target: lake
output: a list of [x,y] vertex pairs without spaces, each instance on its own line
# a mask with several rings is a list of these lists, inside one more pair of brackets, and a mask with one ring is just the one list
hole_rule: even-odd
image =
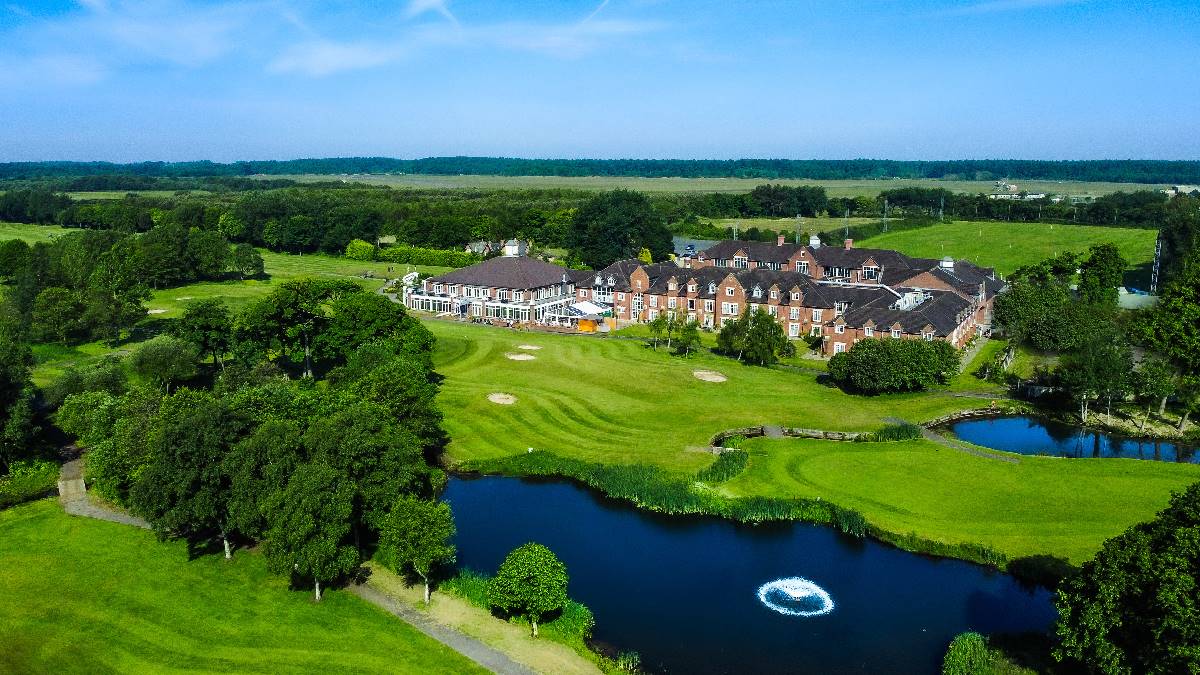
[[[444,495],[453,508],[458,530],[458,564],[493,575],[508,551],[531,540],[550,547],[569,568],[571,597],[589,606],[596,616],[595,638],[622,651],[638,651],[646,669],[676,673],[823,673],[852,672],[935,673],[948,642],[959,632],[973,629],[984,633],[1046,631],[1056,616],[1049,592],[1024,588],[1010,576],[964,562],[911,554],[873,541],[845,536],[828,527],[794,522],[749,526],[714,518],[663,516],[641,511],[567,482],[499,477],[452,478]],[[756,593],[760,586],[775,579],[801,577],[827,594],[833,610],[817,616],[786,615],[765,606]],[[793,587],[768,593],[768,600],[786,609],[825,609],[823,598]]]
[[1132,439],[1028,416],[1006,416],[1000,417],[964,420],[948,425],[948,429],[960,439],[980,446],[1029,455],[1050,455],[1075,458],[1112,458],[1117,457],[1174,462],[1199,463],[1200,457],[1195,448],[1166,441]]

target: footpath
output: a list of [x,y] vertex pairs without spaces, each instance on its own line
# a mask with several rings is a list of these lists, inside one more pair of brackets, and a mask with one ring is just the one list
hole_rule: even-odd
[[[503,653],[459,631],[436,622],[423,615],[416,609],[408,606],[366,585],[350,585],[348,591],[411,625],[424,634],[438,641],[492,672],[501,675],[536,675],[534,671],[514,661]],[[145,520],[95,502],[88,495],[82,473],[81,460],[76,459],[63,464],[58,482],[59,500],[65,512],[71,515],[118,523],[146,529],[150,527]]]

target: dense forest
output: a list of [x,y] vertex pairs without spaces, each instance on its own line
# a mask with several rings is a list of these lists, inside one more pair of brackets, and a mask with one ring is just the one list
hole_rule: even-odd
[[1003,178],[1027,180],[1054,180],[1200,184],[1200,161],[1118,160],[1045,161],[1041,160],[972,160],[904,161],[871,159],[829,160],[759,159],[717,160],[623,159],[534,159],[479,157],[434,157],[408,160],[378,157],[216,162],[211,161],[118,163],[100,162],[17,162],[0,164],[0,179],[58,176],[125,175],[175,177],[319,174],[392,173],[450,175],[676,177],[727,177],[773,179],[882,179],[886,178],[988,180]]

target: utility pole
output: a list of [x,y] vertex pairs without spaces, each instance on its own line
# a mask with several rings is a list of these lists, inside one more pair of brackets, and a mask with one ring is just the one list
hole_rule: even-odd
[[844,211],[844,238],[849,238],[849,231],[848,218],[850,212],[848,208]]
[[1162,250],[1163,238],[1162,231],[1160,230],[1157,237],[1151,277],[1150,290],[1152,294],[1156,292],[1160,273],[1160,263]]
[[886,233],[888,232],[888,200],[885,196],[883,207],[883,232]]
[[944,206],[945,199],[943,194],[940,198],[939,212],[939,216],[938,218],[939,222],[943,222]]
[[735,221],[732,225],[733,239],[736,240],[738,239],[739,221]]
[[798,244],[800,243],[802,230],[803,226],[803,219],[802,215],[798,213],[796,216],[796,223],[794,237],[795,243]]

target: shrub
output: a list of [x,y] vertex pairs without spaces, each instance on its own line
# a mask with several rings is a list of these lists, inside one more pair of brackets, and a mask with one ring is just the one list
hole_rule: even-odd
[[392,263],[451,267],[460,268],[480,262],[481,258],[477,255],[468,252],[456,250],[432,249],[404,246],[394,246],[379,250],[377,254],[378,260]]
[[[731,479],[744,471],[748,463],[749,454],[745,450],[735,449],[721,453],[712,465],[701,471],[696,475],[696,479],[703,482],[714,483],[722,482]],[[744,441],[744,437],[734,437],[730,440],[740,438]]]
[[988,672],[990,660],[988,649],[985,639],[980,634],[973,632],[968,632],[957,635],[951,642],[944,657],[942,669],[943,675],[977,675]]
[[847,389],[870,394],[921,390],[939,383],[946,383],[958,370],[960,354],[951,344],[940,340],[927,341],[914,339],[868,338],[855,343],[849,351],[834,356],[829,362],[829,374],[834,381]]
[[48,495],[55,489],[59,472],[58,465],[44,460],[30,460],[14,463],[9,474],[0,478],[0,508],[4,508],[43,497]]
[[901,424],[890,424],[875,432],[858,436],[855,441],[864,442],[892,442],[914,440],[920,439],[923,435],[922,428],[916,424],[905,423]]
[[345,251],[345,257],[353,260],[364,261],[372,261],[376,259],[377,254],[375,246],[361,239],[353,239],[347,245]]

